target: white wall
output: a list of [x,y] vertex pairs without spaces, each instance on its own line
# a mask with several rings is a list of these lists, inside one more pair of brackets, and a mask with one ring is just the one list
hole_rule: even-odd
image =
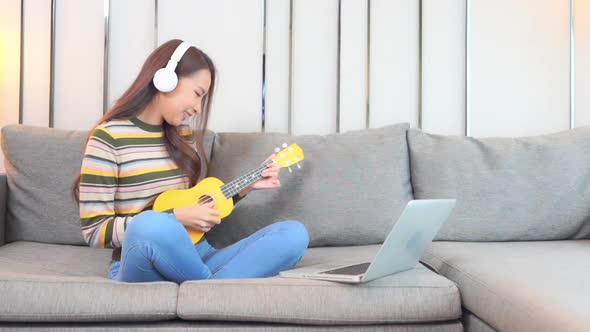
[[109,25],[110,29],[108,55],[109,70],[108,75],[108,98],[107,109],[113,106],[115,102],[131,84],[139,72],[144,61],[155,48],[155,0],[127,0],[123,1],[110,1]]
[[187,40],[207,53],[213,60],[217,68],[217,84],[213,103],[214,107],[210,116],[210,128],[217,131],[261,131],[261,125],[263,28],[264,2],[260,0],[167,0],[158,2],[158,44],[176,38]]
[[[21,12],[20,1],[14,0],[4,0],[0,15],[0,128],[6,124],[18,123],[19,119],[19,101],[20,79],[20,22]],[[0,153],[0,172],[4,172],[4,156]]]
[[[109,108],[135,77],[144,60],[156,46],[172,38],[183,38],[203,49],[212,57],[218,68],[219,80],[209,127],[216,131],[257,131],[325,134],[405,122],[433,133],[481,136],[518,136],[539,134],[568,129],[570,125],[570,0],[564,0],[273,0],[170,0],[162,1],[150,0],[111,1],[105,0],[56,0],[54,90],[54,126],[58,128],[88,130],[101,115],[104,107]],[[49,126],[51,0],[26,0],[24,4],[23,27],[22,119],[24,124]],[[0,15],[2,57],[0,63],[0,126],[19,122],[20,50],[20,0],[5,0]],[[575,0],[576,59],[574,87],[575,125],[590,125],[590,5],[589,1]],[[105,4],[110,4],[108,46],[105,54]],[[106,72],[108,79],[105,92],[102,85]],[[266,83],[266,96],[262,96],[263,78]],[[103,68],[106,53],[109,68]],[[263,100],[266,114],[262,116]],[[266,60],[263,74],[263,54]]]
[[575,118],[577,126],[584,125],[590,125],[590,1],[583,1],[577,0],[574,5],[575,15],[575,81]]
[[481,0],[470,2],[469,21],[470,36],[468,42],[468,59],[471,70],[468,90],[469,98],[468,108],[471,114],[470,126],[472,136],[506,136],[533,135],[569,129],[569,15],[569,1],[543,0]]
[[54,109],[54,124],[55,128],[90,130],[95,123],[103,115],[103,104],[104,24],[104,0],[58,0],[56,10],[55,46]]
[[465,131],[465,105],[466,97],[465,85],[466,65],[465,61],[466,4],[465,0],[422,0],[422,91],[421,95],[422,111],[422,128],[429,132],[448,135],[463,135]]
[[369,55],[367,48],[369,40],[369,0],[343,0],[341,4],[340,29],[340,51],[339,110],[337,131],[342,132],[360,129],[367,127],[368,91],[369,77],[368,73]]
[[266,23],[264,32],[263,49],[265,56],[265,72],[264,79],[266,84],[264,100],[265,104],[264,131],[271,132],[289,132],[290,90],[290,46],[291,42],[290,31],[290,1],[267,1],[265,12]]
[[23,49],[23,84],[22,123],[30,125],[45,126],[49,125],[50,73],[51,23],[51,1],[41,0],[28,0],[24,2]]
[[369,81],[370,86],[369,95],[369,127],[373,128],[392,123],[407,122],[416,127],[418,122],[419,60],[419,2],[414,0],[371,0],[370,5],[370,43],[369,47],[370,57]]
[[292,61],[292,122],[291,131],[296,134],[308,134],[315,133],[324,134],[336,131],[338,56],[338,0],[317,1],[311,0],[299,0],[294,2],[293,8]]

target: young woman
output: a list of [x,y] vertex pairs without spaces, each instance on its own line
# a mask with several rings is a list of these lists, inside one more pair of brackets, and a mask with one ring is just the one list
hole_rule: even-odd
[[[73,186],[74,194],[79,203],[83,236],[90,246],[115,248],[108,278],[127,282],[170,281],[178,283],[188,280],[218,278],[251,278],[272,276],[292,267],[301,259],[308,244],[308,234],[302,223],[295,221],[285,221],[274,223],[227,247],[219,249],[212,247],[204,236],[197,244],[193,244],[184,226],[207,232],[220,223],[219,214],[214,208],[214,202],[174,209],[166,213],[151,210],[156,197],[162,192],[173,189],[185,189],[196,185],[200,177],[202,163],[207,163],[198,156],[205,156],[202,140],[206,127],[215,85],[215,68],[211,59],[199,49],[179,40],[170,40],[158,48],[148,57],[136,79],[111,110],[102,117],[88,137],[80,174]],[[235,203],[252,190],[276,188],[280,186],[278,175],[281,168],[271,162],[262,174],[263,178],[233,197]],[[194,121],[192,128],[186,124],[190,118]]]

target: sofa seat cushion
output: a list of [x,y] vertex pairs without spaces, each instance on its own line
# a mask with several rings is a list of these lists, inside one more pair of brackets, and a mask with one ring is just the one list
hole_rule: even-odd
[[590,331],[590,316],[587,311],[590,306],[590,240],[569,241],[464,243],[458,242],[435,242],[424,257],[424,261],[433,266],[442,274],[457,283],[461,293],[463,305],[495,329],[503,331]]
[[111,250],[98,249],[86,247],[25,242],[14,242],[0,247],[0,321],[9,322],[88,322],[121,321],[152,321],[176,318],[176,306],[178,285],[170,282],[140,283],[129,284],[106,279]]
[[[456,287],[451,281],[420,265],[413,269],[358,285],[343,284],[334,282],[275,277],[254,279],[225,279],[185,282],[179,287],[178,314],[180,318],[188,320],[205,320],[256,321],[323,325],[334,325],[437,322],[455,320],[461,316],[460,296]],[[375,255],[379,246],[369,246],[310,248],[297,267],[301,267],[319,263],[346,261],[366,261]]]

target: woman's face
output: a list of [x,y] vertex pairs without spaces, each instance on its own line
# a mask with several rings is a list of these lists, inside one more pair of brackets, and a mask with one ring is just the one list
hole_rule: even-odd
[[160,94],[159,99],[160,112],[164,121],[171,125],[177,126],[181,124],[187,119],[195,114],[201,114],[201,110],[202,100],[209,90],[211,82],[211,75],[209,70],[202,69],[189,76],[179,78],[177,86],[172,92]]

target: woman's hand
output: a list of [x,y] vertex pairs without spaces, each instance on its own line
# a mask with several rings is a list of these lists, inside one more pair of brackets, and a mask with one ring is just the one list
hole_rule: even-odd
[[[279,175],[281,168],[278,164],[272,162],[267,165],[267,167],[261,174],[263,178],[248,187],[248,189],[253,190],[266,189],[270,189],[280,187]],[[270,160],[274,158],[277,154],[273,154],[266,158],[265,162]]]
[[198,231],[207,232],[212,229],[212,227],[220,223],[221,219],[219,218],[220,212],[212,208],[215,206],[215,201],[204,203],[205,204],[178,208],[174,208],[173,212],[177,220],[178,220],[185,226],[190,227]]

